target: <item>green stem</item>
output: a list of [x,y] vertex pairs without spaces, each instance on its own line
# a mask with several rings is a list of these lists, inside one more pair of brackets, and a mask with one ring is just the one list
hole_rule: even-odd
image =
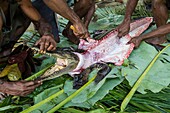
[[86,84],[76,91],[71,95],[64,100],[52,109],[46,113],[53,113],[59,109],[60,108],[71,100],[76,96],[90,84],[93,82],[96,76],[95,76],[89,80]]
[[25,111],[19,112],[22,113],[29,113],[36,109],[40,106],[46,103],[55,98],[64,93],[64,90],[60,90],[60,91],[56,93],[42,101],[38,103],[33,106],[29,107],[30,108],[23,110]]
[[[143,110],[147,111],[151,110],[147,108],[152,108],[149,106],[149,104],[146,108],[146,105],[142,105],[137,103],[136,102],[131,100],[130,103],[131,104],[134,106],[135,106]],[[113,94],[118,96],[123,99],[124,95],[122,95],[122,94],[115,91],[112,91]],[[154,109],[152,109],[152,110],[153,110]]]
[[170,45],[170,44],[166,46],[163,50],[159,52],[148,66],[144,71],[142,75],[140,77],[136,82],[132,89],[131,90],[128,94],[123,101],[121,105],[121,111],[122,113],[125,109],[130,100],[134,94],[137,89],[140,85],[142,81],[149,71],[150,69],[153,65],[160,55],[160,53],[161,55],[163,51],[164,52]]
[[55,64],[50,64],[50,65],[40,71],[29,77],[24,80],[29,81],[30,81],[35,79],[40,76],[52,66]]

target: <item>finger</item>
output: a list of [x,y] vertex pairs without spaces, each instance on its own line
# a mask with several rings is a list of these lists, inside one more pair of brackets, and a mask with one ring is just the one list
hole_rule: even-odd
[[4,93],[0,92],[0,98],[1,100],[5,98],[6,96]]
[[49,51],[53,50],[55,48],[52,43],[47,49]]
[[88,33],[86,33],[84,38],[86,38],[90,37],[90,34]]
[[37,45],[39,44],[41,40],[37,40],[39,41],[36,41],[35,46],[39,46]]
[[118,34],[119,39],[121,36],[122,38],[122,33],[120,31]]
[[27,87],[24,91],[31,91],[35,89],[36,88],[42,84],[37,84],[32,86]]
[[24,97],[33,92],[35,90],[27,90],[29,91],[25,91],[19,94],[18,96],[20,96]]
[[3,100],[4,98],[4,96],[2,95],[0,95],[0,100]]
[[132,43],[131,39],[127,44],[131,44]]
[[46,43],[42,42],[40,44],[40,53],[43,53],[45,49],[45,44]]
[[53,47],[52,51],[56,50],[56,47]]
[[128,43],[129,44],[133,43],[134,45],[136,42],[136,41],[133,37]]
[[28,81],[30,82],[25,82],[25,85],[26,87],[38,84],[41,84],[43,82],[39,81]]
[[84,39],[85,38],[85,34],[80,34],[82,35],[78,35],[78,36],[80,39]]
[[123,30],[119,30],[118,33],[118,37],[121,37],[126,35],[127,33],[128,35],[128,31],[121,29]]
[[34,81],[28,81],[30,82],[26,82],[23,84],[27,87],[31,86],[35,84]]
[[50,44],[49,40],[46,40],[45,45],[45,51],[46,51]]
[[81,35],[73,31],[74,35],[78,37],[78,35]]

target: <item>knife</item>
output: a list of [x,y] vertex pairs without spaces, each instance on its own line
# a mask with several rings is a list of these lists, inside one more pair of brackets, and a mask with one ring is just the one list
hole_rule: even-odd
[[[75,32],[77,32],[77,31],[73,25],[71,25],[70,28],[71,29]],[[82,39],[85,40],[87,42],[89,41],[85,38]]]

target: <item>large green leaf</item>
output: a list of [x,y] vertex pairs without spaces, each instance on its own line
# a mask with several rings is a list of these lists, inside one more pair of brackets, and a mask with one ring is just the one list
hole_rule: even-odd
[[[79,94],[73,99],[72,100],[72,101],[65,105],[65,107],[74,106],[89,108],[93,106],[97,101],[102,99],[105,95],[109,93],[109,90],[111,90],[116,86],[120,84],[123,80],[124,78],[119,74],[121,73],[119,68],[118,68],[114,66],[113,67],[113,68],[111,72],[101,81],[96,85],[94,82],[91,84]],[[66,83],[64,87],[65,94],[66,92],[69,96],[71,94],[76,90],[72,89],[73,83],[72,81],[66,81]],[[91,76],[96,74],[96,70],[94,71],[89,75]]]
[[89,26],[89,30],[93,30],[91,31],[98,30],[110,30],[114,28],[122,22],[124,17],[123,15],[118,15],[111,14],[107,15],[107,16],[97,20],[98,21],[92,22],[91,23]]
[[[148,73],[142,82],[139,88],[138,87],[138,91],[144,94],[146,91],[144,90],[150,90],[153,92],[158,92],[165,88],[169,85],[170,81],[170,48],[168,48],[165,53],[160,56]],[[139,48],[133,51],[129,58],[129,59],[131,63],[132,64],[127,67],[123,68],[123,74],[129,82],[129,83],[132,87],[134,84],[145,69],[158,52],[157,51],[153,46],[150,46],[150,45],[143,42]]]
[[62,35],[61,34],[60,32],[60,43],[57,44],[57,47],[72,47],[77,48],[77,45],[74,44],[67,39],[69,38],[67,38]]
[[[45,113],[55,106],[57,104],[67,97],[65,94],[60,95],[59,97],[52,100],[44,104],[38,108],[34,111],[32,112],[35,113],[39,113],[41,111],[44,113]],[[61,89],[60,85],[58,86],[54,86],[56,87],[49,88],[45,90],[41,93],[34,97],[34,104],[36,104],[49,97],[59,91],[60,91],[60,87]]]

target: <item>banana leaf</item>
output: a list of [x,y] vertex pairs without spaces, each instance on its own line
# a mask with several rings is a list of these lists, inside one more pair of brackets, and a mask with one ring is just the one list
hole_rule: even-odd
[[[150,90],[155,93],[160,91],[165,88],[170,84],[170,48],[169,48],[162,54],[161,54],[146,76],[137,90],[138,91],[143,94],[148,93],[144,90]],[[132,87],[139,77],[143,72],[148,65],[158,52],[154,47],[143,42],[138,49],[134,50],[132,54],[130,55],[129,59],[131,63],[130,65],[122,69],[123,70],[122,73],[129,82],[129,83]]]

